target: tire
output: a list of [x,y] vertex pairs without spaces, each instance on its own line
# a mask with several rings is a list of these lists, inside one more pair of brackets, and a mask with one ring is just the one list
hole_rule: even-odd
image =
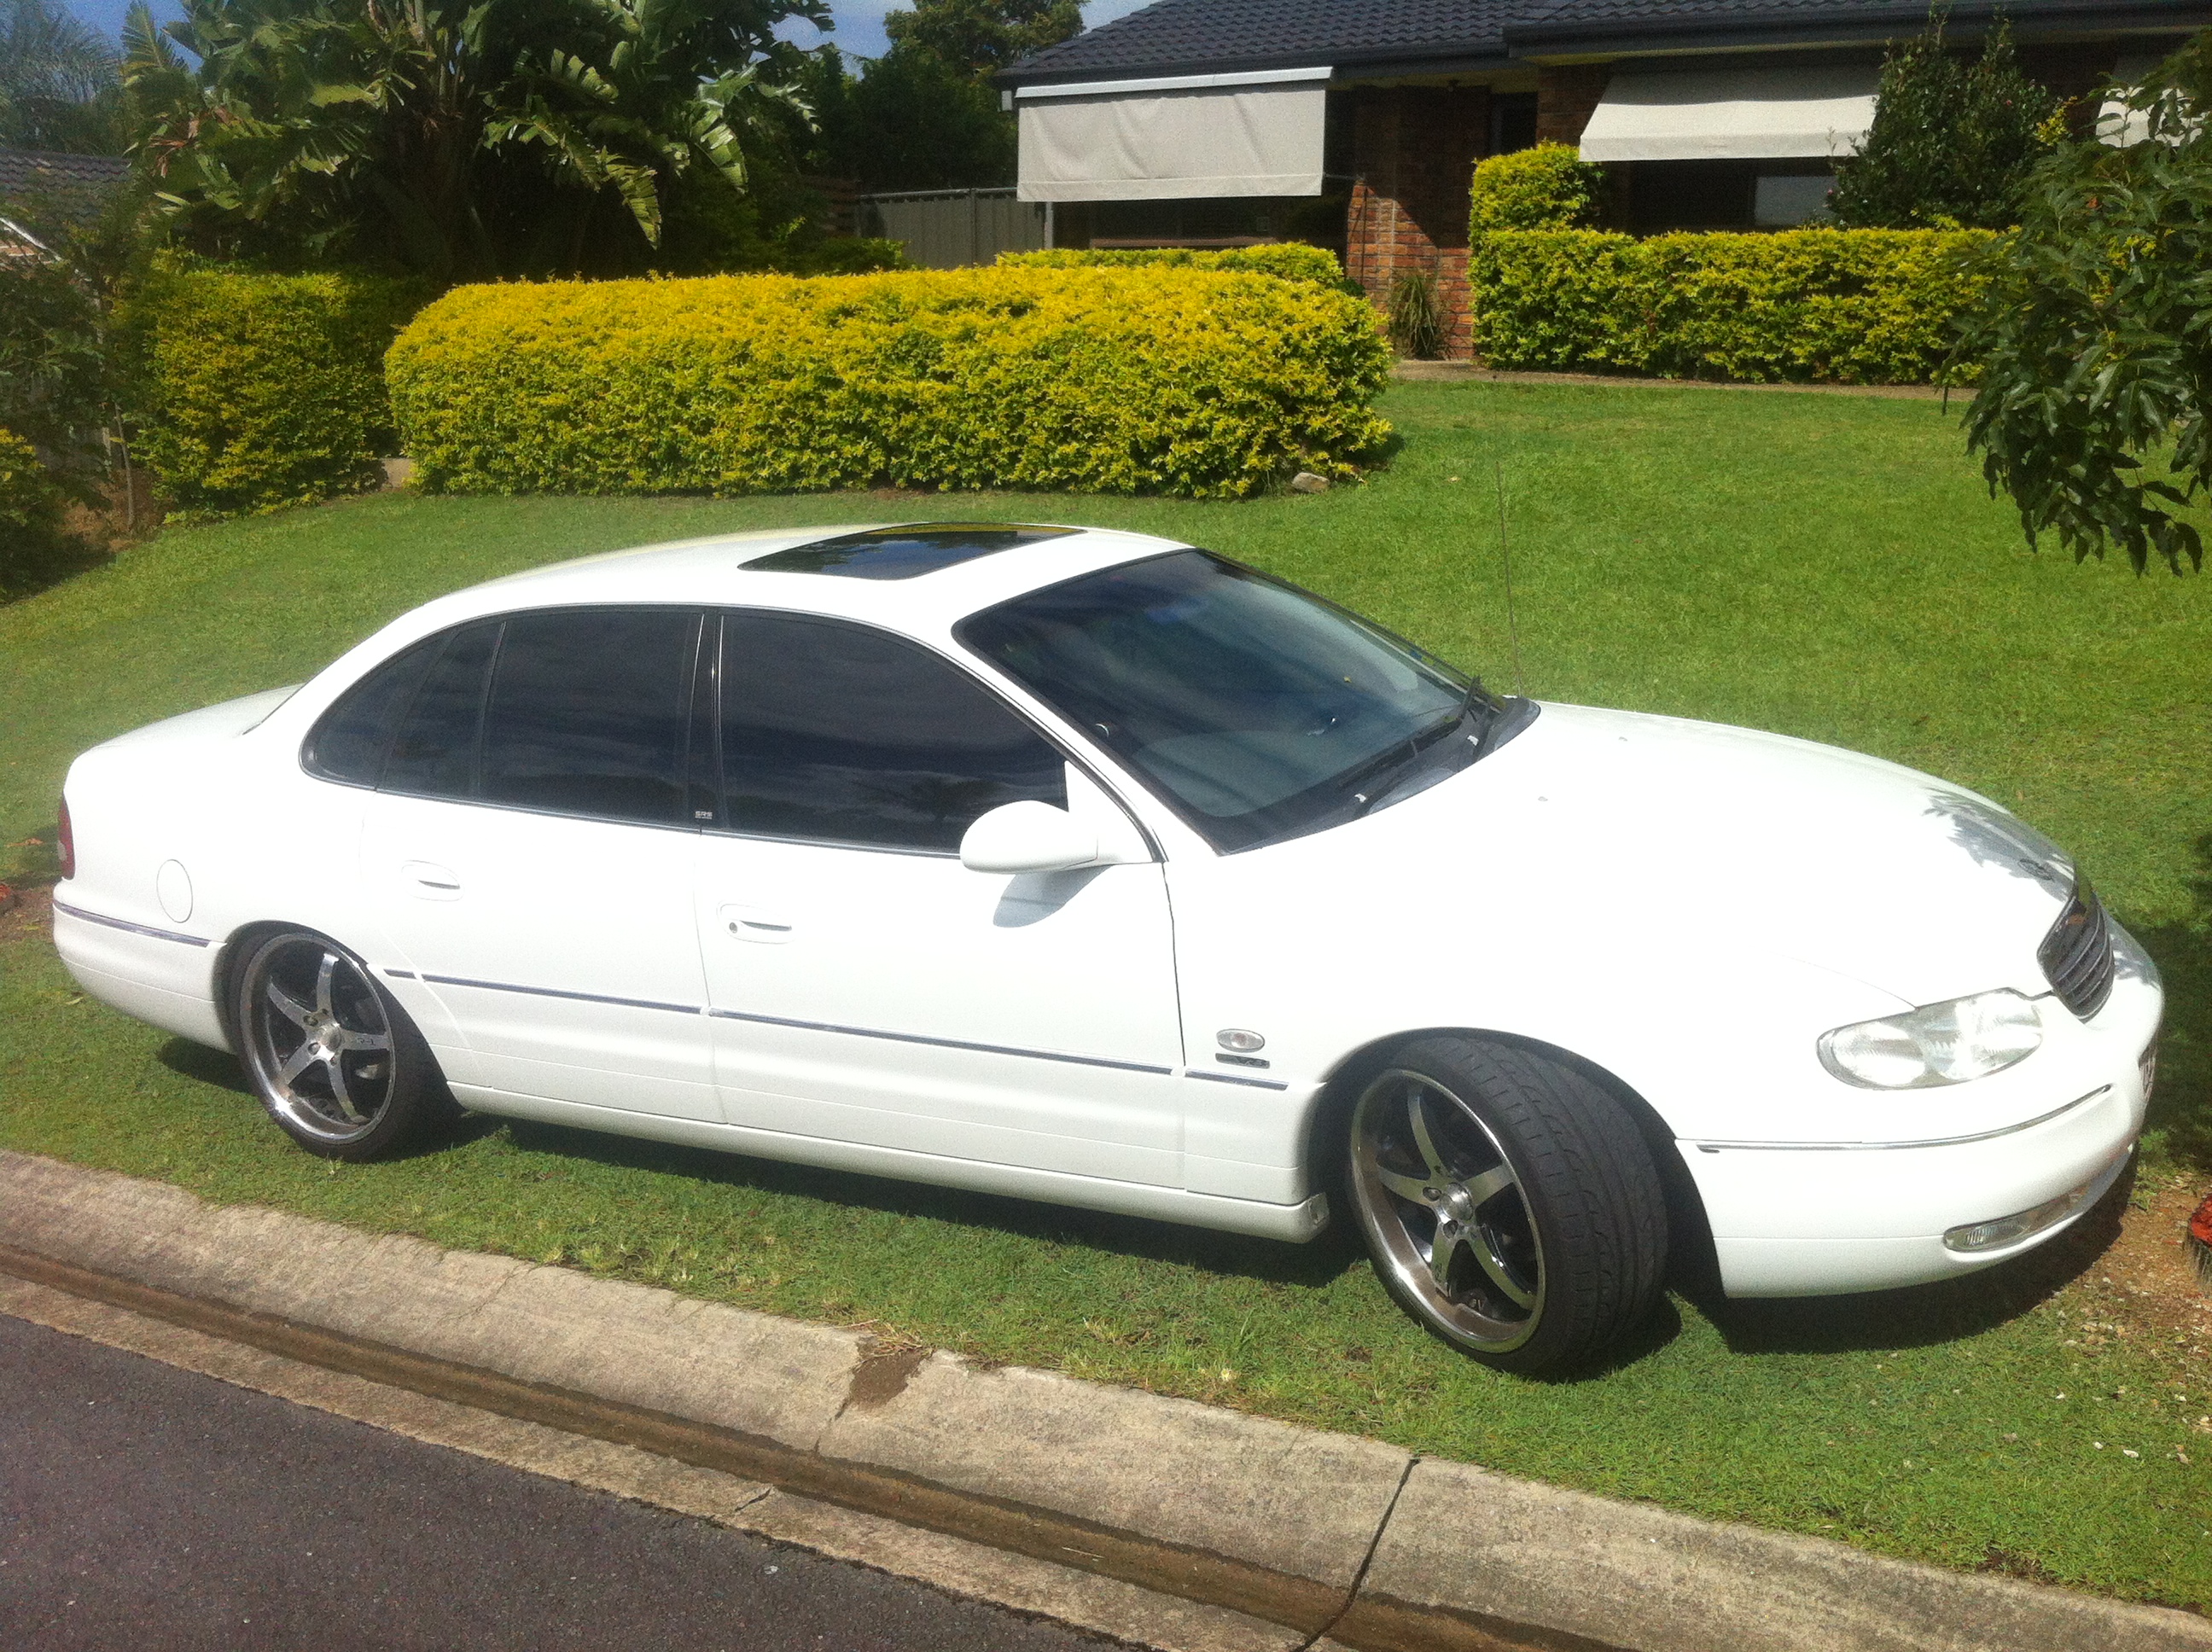
[[1431,1036],[1407,1043],[1362,1090],[1352,1108],[1344,1168],[1347,1192],[1379,1277],[1401,1307],[1447,1343],[1494,1368],[1532,1376],[1592,1363],[1650,1314],[1660,1296],[1667,1263],[1668,1227],[1663,1184],[1642,1133],[1623,1106],[1576,1067],[1516,1046],[1468,1036]]
[[233,1007],[240,1059],[249,1081],[275,1122],[307,1151],[329,1158],[359,1163],[387,1157],[426,1141],[448,1127],[459,1112],[426,1042],[400,1005],[378,984],[369,966],[344,947],[313,932],[288,929],[253,941],[237,976]]

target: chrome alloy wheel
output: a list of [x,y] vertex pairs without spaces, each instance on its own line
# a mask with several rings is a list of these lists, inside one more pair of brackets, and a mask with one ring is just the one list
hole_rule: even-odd
[[248,963],[240,999],[243,1051],[257,1087],[273,1113],[296,1133],[336,1147],[367,1136],[380,1122],[394,1096],[394,1035],[381,998],[361,963],[320,937],[295,932],[264,941]]
[[1475,1352],[1503,1353],[1521,1346],[1535,1332],[1546,1298],[1543,1250],[1518,1174],[1496,1134],[1473,1108],[1432,1078],[1400,1068],[1379,1075],[1359,1097],[1351,1121],[1350,1188],[1376,1261],[1389,1271],[1399,1294],[1449,1339]]

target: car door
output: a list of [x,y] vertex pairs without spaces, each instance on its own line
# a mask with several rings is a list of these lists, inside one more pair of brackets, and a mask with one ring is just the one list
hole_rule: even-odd
[[545,610],[465,625],[447,635],[400,722],[363,826],[362,882],[418,995],[434,1003],[465,1048],[449,1074],[461,1087],[630,1112],[718,1120],[691,896],[698,833],[690,799],[690,726],[702,615],[696,609],[599,607]]
[[[1164,871],[1140,832],[1104,792],[1003,700],[945,656],[878,629],[811,616],[739,610],[721,616],[720,659],[721,795],[700,851],[697,912],[718,1077],[730,1122],[800,1136],[1146,1184],[1180,1186],[1180,1115],[1174,1074],[1182,1057]],[[1132,862],[1050,875],[994,876],[967,870],[957,856],[962,832],[981,812],[1023,799],[1085,812]]]

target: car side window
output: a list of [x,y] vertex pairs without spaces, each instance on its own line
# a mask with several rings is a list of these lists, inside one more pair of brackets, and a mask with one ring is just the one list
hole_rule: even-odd
[[380,789],[425,796],[466,799],[474,796],[477,736],[485,683],[502,627],[499,621],[467,624],[447,634],[438,656],[417,689],[398,728],[384,767]]
[[445,641],[441,636],[415,644],[375,668],[339,697],[316,723],[302,750],[302,761],[309,774],[343,783],[371,787],[379,785],[396,725]]
[[485,704],[478,795],[483,802],[592,817],[656,824],[690,823],[684,781],[690,695],[701,615],[689,609],[582,609],[516,615],[507,621]]
[[784,614],[736,610],[723,617],[721,665],[723,809],[726,827],[740,833],[915,851],[957,853],[962,835],[978,816],[1008,802],[1033,799],[1066,807],[1065,760],[1024,719],[962,671],[917,645],[866,627]]

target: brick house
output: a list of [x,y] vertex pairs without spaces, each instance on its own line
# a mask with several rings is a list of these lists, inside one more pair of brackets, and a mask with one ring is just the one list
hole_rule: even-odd
[[[1020,197],[1048,204],[1054,244],[1082,246],[1223,246],[1299,239],[1339,250],[1351,275],[1378,299],[1408,269],[1435,272],[1456,322],[1451,353],[1466,353],[1467,189],[1480,158],[1546,140],[1573,143],[1613,173],[1614,216],[1630,230],[1779,228],[1807,220],[1824,202],[1833,161],[1865,135],[1886,43],[1924,26],[1928,0],[1157,0],[1157,3],[1019,61],[998,77],[1007,103],[1020,117]],[[1973,44],[1999,13],[2009,19],[2027,70],[2068,97],[2147,68],[2212,19],[2206,0],[1955,0],[1949,32]]]

